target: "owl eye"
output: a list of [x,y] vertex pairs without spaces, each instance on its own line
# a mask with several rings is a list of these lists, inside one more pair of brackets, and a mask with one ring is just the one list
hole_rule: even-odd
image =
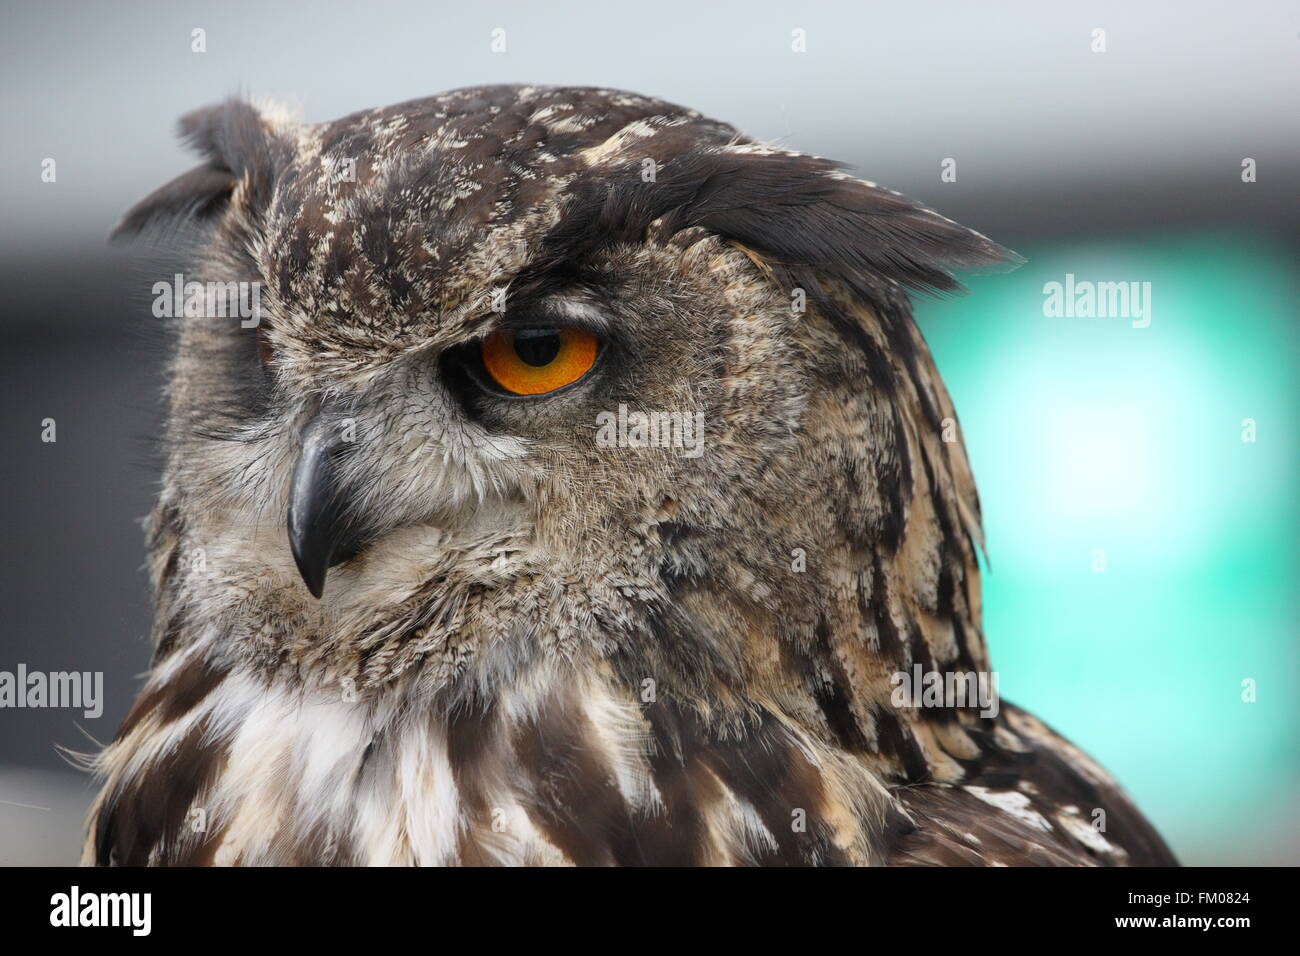
[[507,392],[517,395],[543,395],[580,380],[594,365],[600,349],[600,341],[593,333],[574,327],[503,330],[492,333],[482,342],[480,356],[484,368],[495,383]]

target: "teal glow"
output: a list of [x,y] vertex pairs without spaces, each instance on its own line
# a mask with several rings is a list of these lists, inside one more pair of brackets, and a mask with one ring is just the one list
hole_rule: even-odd
[[[1198,235],[1019,249],[1030,261],[1012,274],[971,278],[969,297],[918,303],[918,318],[956,405],[982,498],[990,566],[984,579],[985,629],[1002,692],[1081,745],[1117,776],[1187,863],[1295,862],[1300,712],[1297,695],[1298,546],[1296,382],[1300,377],[1293,250],[1238,236]],[[1082,280],[1151,282],[1151,324],[1137,329],[1128,318],[1047,318],[1043,312],[1045,282],[1063,282],[1067,272]],[[1255,680],[1257,701],[1242,702],[1242,680]],[[1243,420],[1255,421],[1256,442],[1242,441]],[[1106,571],[1093,572],[1094,548],[1105,550]]]

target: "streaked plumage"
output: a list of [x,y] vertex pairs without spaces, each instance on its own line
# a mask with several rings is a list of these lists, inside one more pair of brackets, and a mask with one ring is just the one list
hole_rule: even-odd
[[[264,371],[256,332],[210,319],[181,321],[171,383],[168,470],[148,532],[156,606],[154,666],[130,717],[97,763],[106,783],[90,817],[85,860],[99,863],[1172,864],[1165,844],[1102,769],[1031,716],[1006,704],[994,719],[969,708],[904,708],[891,701],[890,674],[911,669],[989,671],[980,621],[979,505],[962,444],[942,439],[954,411],[910,314],[908,290],[954,289],[950,269],[994,266],[1010,255],[991,242],[893,193],[843,175],[832,162],[752,143],[727,126],[657,100],[607,90],[501,86],[464,90],[310,126],[237,101],[188,116],[182,127],[206,163],[140,202],[123,223],[129,233],[179,216],[200,221],[206,240],[189,271],[205,279],[262,281]],[[540,400],[496,399],[461,379],[459,351],[518,314],[594,324],[607,341],[601,365],[571,388]],[[620,406],[704,412],[706,447],[697,459],[670,448],[599,448],[595,416]],[[329,500],[287,533],[285,515],[309,480],[327,483]],[[353,422],[356,440],[304,467],[320,428]]]

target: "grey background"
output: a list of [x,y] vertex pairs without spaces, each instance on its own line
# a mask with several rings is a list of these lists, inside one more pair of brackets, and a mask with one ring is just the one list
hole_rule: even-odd
[[[290,100],[309,122],[469,84],[518,81],[623,87],[689,105],[762,138],[850,162],[863,176],[909,193],[1008,245],[1060,234],[1113,236],[1158,225],[1211,224],[1293,235],[1300,136],[1296,113],[1300,6],[1293,2],[935,3],[694,3],[202,3],[180,2],[4,4],[0,46],[3,147],[0,158],[0,369],[3,385],[4,566],[0,581],[0,669],[104,671],[107,701],[99,721],[57,710],[0,711],[0,863],[71,861],[88,789],[54,750],[111,738],[147,665],[149,612],[139,520],[148,510],[157,477],[159,342],[147,319],[148,262],[103,241],[116,218],[135,198],[194,164],[173,139],[180,113],[238,92]],[[1237,176],[1242,155],[1260,161],[1260,182],[1243,196]],[[959,182],[939,183],[942,158],[958,158]],[[58,443],[40,443],[40,421],[57,419]],[[490,52],[490,30],[506,29],[507,53]],[[190,52],[190,31],[207,30],[207,53]],[[1091,30],[1107,30],[1107,53],[1090,52]],[[57,160],[57,183],[40,182],[41,160]],[[794,28],[807,31],[807,53],[790,52]]]

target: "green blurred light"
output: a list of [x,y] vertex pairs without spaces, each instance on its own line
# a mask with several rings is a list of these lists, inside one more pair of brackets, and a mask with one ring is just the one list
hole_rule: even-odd
[[[1280,862],[1297,849],[1294,829],[1280,845],[1275,828],[1295,825],[1300,708],[1292,688],[1300,667],[1297,587],[1300,565],[1295,384],[1300,374],[1293,249],[1237,236],[1198,235],[1021,250],[1030,262],[1010,275],[973,278],[969,297],[920,303],[917,315],[958,410],[982,499],[990,566],[985,582],[985,629],[1002,692],[1086,748],[1120,779],[1187,862]],[[1152,282],[1151,325],[1136,329],[1127,318],[1050,318],[1043,315],[1044,285],[1068,273],[1080,280]],[[1240,699],[1245,678],[1256,680],[1257,702]],[[1256,442],[1242,442],[1242,419],[1255,420]],[[1106,571],[1093,572],[1094,549],[1105,550]]]

